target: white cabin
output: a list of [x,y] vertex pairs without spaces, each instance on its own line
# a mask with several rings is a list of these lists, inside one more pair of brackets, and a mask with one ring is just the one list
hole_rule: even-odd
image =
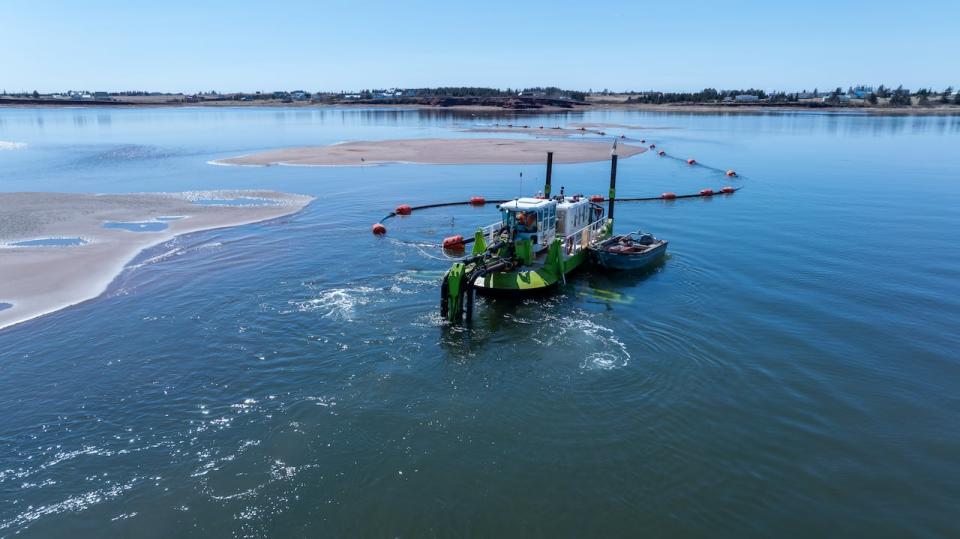
[[[501,224],[511,230],[513,240],[529,239],[533,242],[534,253],[546,250],[556,237],[565,239],[569,236],[582,235],[584,230],[596,223],[602,218],[603,212],[585,198],[577,196],[550,199],[540,198],[521,198],[504,203],[499,206],[502,218]],[[572,240],[571,245],[578,240]]]

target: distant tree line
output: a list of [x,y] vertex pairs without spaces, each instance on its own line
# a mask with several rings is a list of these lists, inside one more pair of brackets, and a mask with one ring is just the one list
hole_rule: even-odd
[[[557,87],[535,87],[519,89],[509,88],[505,89],[482,87],[438,87],[434,88],[419,88],[403,90],[419,97],[516,97],[521,94],[559,99],[563,98],[581,101],[586,99],[586,92],[562,89]],[[359,92],[361,96],[383,92],[383,90],[366,90]]]
[[[721,101],[725,98],[740,95],[753,95],[763,100],[769,96],[765,91],[757,89],[735,90],[719,90],[712,88],[707,88],[699,92],[661,92],[657,91],[637,92],[626,92],[629,94],[628,101],[632,102],[648,104],[693,103],[711,103]],[[781,93],[776,95],[786,98],[787,94]],[[603,95],[609,95],[609,91],[604,89]]]
[[[754,96],[767,103],[794,103],[806,98],[822,98],[826,104],[838,105],[849,100],[851,96],[857,95],[872,105],[880,105],[880,99],[885,99],[888,105],[896,107],[914,105],[913,98],[918,106],[932,106],[934,98],[938,104],[960,104],[960,92],[955,92],[951,85],[938,94],[928,87],[912,92],[901,85],[893,90],[881,84],[877,89],[866,95],[862,94],[863,85],[856,88],[850,87],[845,91],[839,86],[828,93],[822,93],[816,88],[812,93],[807,91],[790,93],[781,91],[769,93],[755,88],[731,90],[720,90],[708,88],[698,92],[687,92],[633,91],[621,92],[620,95],[628,95],[627,102],[650,104],[668,104],[691,103],[695,104],[716,103],[742,95]],[[611,95],[616,93],[605,89],[598,94]]]

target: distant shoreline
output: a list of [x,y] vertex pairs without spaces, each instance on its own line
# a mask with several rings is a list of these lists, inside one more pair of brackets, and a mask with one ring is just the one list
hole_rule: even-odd
[[302,109],[378,109],[423,110],[528,115],[533,114],[583,112],[595,110],[624,111],[646,111],[672,113],[732,114],[787,113],[861,114],[878,116],[933,115],[960,115],[960,105],[936,105],[928,107],[913,106],[907,107],[872,106],[814,106],[803,104],[657,104],[594,101],[586,104],[572,104],[568,106],[542,105],[535,107],[519,108],[485,105],[437,105],[412,103],[342,102],[332,103],[286,102],[278,100],[235,101],[231,100],[186,102],[103,100],[86,101],[16,98],[0,98],[0,108],[101,108],[106,107],[129,108],[203,107],[222,108],[226,107],[235,108],[258,107]]

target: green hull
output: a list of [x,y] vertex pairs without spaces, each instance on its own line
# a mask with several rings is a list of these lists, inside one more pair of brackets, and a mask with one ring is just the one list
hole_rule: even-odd
[[533,293],[546,290],[562,282],[563,276],[570,273],[579,267],[586,260],[587,252],[582,250],[564,261],[562,271],[558,271],[555,264],[546,264],[542,267],[523,271],[497,272],[478,278],[474,283],[477,292],[483,294],[509,293],[514,294]]

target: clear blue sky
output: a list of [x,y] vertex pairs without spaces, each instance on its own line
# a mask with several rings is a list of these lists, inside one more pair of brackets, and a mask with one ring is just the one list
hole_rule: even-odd
[[0,89],[33,91],[150,89],[166,91],[303,89],[307,91],[450,85],[506,87],[553,85],[574,89],[649,89],[684,90],[705,88],[822,89],[860,83],[935,87],[960,84],[960,4],[957,0],[884,2],[763,1],[609,2],[523,0],[460,2],[428,2],[415,0],[207,2],[203,0],[146,2],[96,0],[27,2],[7,0],[0,3],[4,48],[0,70]]

